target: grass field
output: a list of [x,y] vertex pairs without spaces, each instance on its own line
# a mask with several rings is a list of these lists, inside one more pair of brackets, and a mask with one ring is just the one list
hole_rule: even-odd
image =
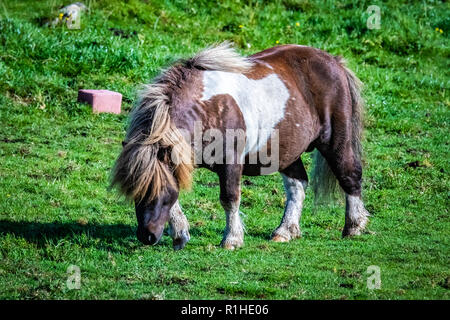
[[[443,1],[248,1],[228,0],[219,5],[205,0],[151,1],[85,0],[90,11],[81,18],[81,30],[70,30],[65,27],[50,28],[42,25],[46,18],[58,16],[58,8],[69,1],[0,1],[0,299],[449,299],[450,276],[449,161],[449,62],[450,4]],[[183,251],[173,251],[171,238],[166,234],[159,245],[151,247],[142,246],[135,237],[136,222],[133,205],[107,190],[109,172],[120,150],[128,116],[140,84],[148,82],[173,60],[191,55],[205,46],[223,40],[233,40],[242,54],[250,54],[277,44],[295,43],[313,46],[344,56],[365,85],[366,110],[364,198],[372,217],[368,233],[353,239],[340,239],[345,216],[343,205],[312,209],[313,194],[308,190],[301,223],[303,238],[287,243],[271,243],[270,234],[279,223],[285,201],[280,175],[244,179],[242,206],[246,231],[244,248],[231,252],[218,248],[226,221],[218,200],[218,179],[205,169],[196,171],[193,191],[181,194],[181,203],[191,225],[191,240]],[[88,106],[75,102],[79,88],[111,89],[124,94],[122,115],[93,114]],[[381,8],[381,29],[368,30],[366,8],[374,4]],[[367,267],[377,265],[381,272],[381,289],[367,289]],[[81,289],[71,291],[66,284],[70,264],[81,269]],[[310,154],[304,154],[304,160],[310,169]]]

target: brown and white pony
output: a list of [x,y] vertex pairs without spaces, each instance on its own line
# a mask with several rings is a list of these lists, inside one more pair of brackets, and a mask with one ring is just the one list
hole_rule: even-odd
[[165,224],[169,221],[169,232],[173,240],[174,249],[182,249],[189,239],[189,224],[181,209],[178,199],[179,190],[190,186],[193,167],[205,167],[218,174],[220,185],[220,200],[226,214],[226,226],[221,244],[226,249],[242,247],[244,232],[239,213],[241,175],[255,176],[280,171],[287,197],[283,218],[271,237],[275,241],[285,242],[301,236],[299,224],[308,178],[301,159],[302,153],[317,149],[312,180],[316,194],[331,192],[336,177],[346,197],[346,212],[343,236],[359,235],[368,222],[368,215],[361,198],[361,184],[362,172],[360,139],[362,102],[359,91],[360,82],[350,70],[345,67],[343,60],[318,49],[297,45],[286,45],[270,48],[248,57],[241,57],[226,43],[204,50],[191,59],[180,61],[164,72],[142,91],[140,101],[133,111],[123,148],[113,169],[112,186],[118,186],[121,192],[134,201],[138,223],[137,238],[145,244],[155,244],[160,240]]

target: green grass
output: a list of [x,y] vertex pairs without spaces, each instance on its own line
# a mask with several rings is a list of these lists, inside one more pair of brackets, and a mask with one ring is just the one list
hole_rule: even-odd
[[[42,25],[43,18],[56,16],[60,1],[0,1],[0,298],[5,299],[318,299],[449,299],[450,274],[449,269],[449,114],[449,4],[442,1],[275,1],[224,1],[221,6],[205,0],[201,1],[85,1],[91,10],[82,17],[82,30],[69,30],[63,27],[49,28]],[[174,252],[167,234],[156,247],[142,247],[135,237],[136,222],[133,205],[107,191],[109,172],[120,149],[128,115],[140,84],[148,82],[174,59],[187,56],[212,43],[227,39],[234,41],[242,54],[250,54],[279,43],[297,43],[317,47],[346,57],[351,67],[365,83],[366,112],[364,198],[372,217],[368,233],[353,239],[340,239],[345,216],[343,205],[312,210],[312,193],[308,191],[301,224],[304,238],[285,244],[269,242],[270,234],[279,223],[283,211],[284,195],[279,175],[246,179],[253,183],[243,187],[242,209],[247,230],[244,247],[232,253],[218,247],[226,220],[219,203],[217,178],[206,170],[197,170],[193,192],[181,194],[181,203],[190,222],[192,239],[183,251]],[[124,95],[122,115],[92,114],[88,106],[75,102],[79,88],[115,89]],[[372,4],[379,5],[382,13],[380,30],[367,30],[365,9]],[[81,268],[81,290],[69,290],[66,285],[67,269],[72,264]],[[369,265],[380,266],[382,284],[380,290],[369,290],[366,285]],[[310,170],[310,155],[303,157]],[[419,167],[407,165],[419,160]]]

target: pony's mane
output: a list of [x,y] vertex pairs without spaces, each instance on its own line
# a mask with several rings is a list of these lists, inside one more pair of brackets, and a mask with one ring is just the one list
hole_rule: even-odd
[[191,185],[193,166],[191,146],[185,140],[170,118],[171,96],[172,86],[182,83],[183,70],[189,69],[212,70],[243,73],[249,70],[252,66],[251,60],[241,56],[232,48],[229,42],[224,43],[206,48],[192,58],[178,62],[156,78],[152,84],[146,85],[140,93],[138,102],[131,115],[131,121],[128,128],[124,145],[112,171],[111,186],[117,186],[126,197],[141,202],[146,196],[148,201],[157,198],[168,185],[181,188],[187,188]]
[[243,73],[249,70],[253,66],[253,62],[249,58],[241,56],[240,54],[236,52],[231,43],[226,41],[220,44],[211,46],[200,52],[192,58],[186,61],[185,64],[194,68],[208,70],[212,70],[228,72]]

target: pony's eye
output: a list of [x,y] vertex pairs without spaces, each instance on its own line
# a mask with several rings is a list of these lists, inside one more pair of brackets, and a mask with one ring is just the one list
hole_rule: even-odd
[[157,156],[158,160],[165,162],[164,161],[166,157],[167,151],[165,148],[160,148],[158,151]]

